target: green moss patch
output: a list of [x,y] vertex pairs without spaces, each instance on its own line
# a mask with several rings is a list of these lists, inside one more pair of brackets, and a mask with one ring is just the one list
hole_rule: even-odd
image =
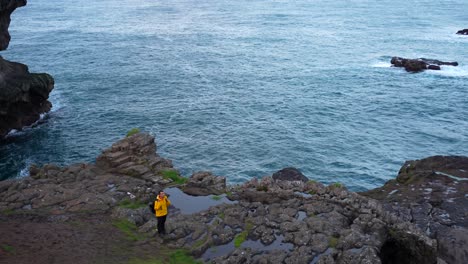
[[145,207],[148,205],[141,203],[142,202],[136,200],[132,200],[127,198],[128,199],[123,199],[118,205],[119,207],[131,209],[136,209]]
[[329,242],[329,247],[334,248],[335,248],[338,243],[338,238],[336,237],[332,237],[334,236],[330,237]]
[[144,238],[146,237],[141,234],[137,233],[137,228],[135,224],[125,219],[121,219],[113,222],[113,225],[116,227],[128,237],[128,239],[135,241],[141,240],[146,239]]
[[183,184],[187,182],[188,180],[189,179],[180,176],[177,171],[173,170],[165,170],[161,172],[161,173],[164,179],[170,179],[175,183],[179,184]]
[[5,251],[9,253],[14,254],[15,252],[15,251],[14,247],[6,244],[2,245],[1,244],[1,248]]

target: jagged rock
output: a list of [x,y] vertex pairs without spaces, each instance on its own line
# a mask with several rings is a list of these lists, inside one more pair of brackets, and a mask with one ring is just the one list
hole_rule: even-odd
[[173,170],[172,162],[170,160],[162,158],[156,153],[157,146],[156,145],[154,136],[144,133],[137,133],[135,134],[120,140],[112,145],[109,149],[104,150],[96,159],[96,166],[104,170],[111,172],[143,179],[149,181],[161,184],[165,184],[166,180],[161,176],[161,172],[167,170]]
[[456,35],[457,34],[464,35],[468,35],[468,29],[464,29],[457,31]]
[[456,156],[434,156],[425,159],[405,162],[398,174],[396,180],[390,180],[382,187],[362,193],[362,194],[382,201],[385,209],[396,214],[401,218],[414,223],[431,237],[438,240],[438,255],[448,263],[468,263],[468,251],[464,245],[468,244],[468,224],[466,210],[468,203],[466,196],[468,192],[468,157]]
[[292,167],[288,167],[274,173],[272,176],[273,179],[279,181],[298,181],[307,182],[309,179],[302,174],[298,169]]
[[447,62],[436,60],[423,58],[415,59],[409,59],[398,57],[392,57],[391,62],[391,64],[395,67],[404,67],[406,71],[411,72],[419,72],[427,69],[434,70],[441,70],[440,65],[443,65],[458,66],[458,62]]
[[226,192],[226,179],[227,178],[213,175],[211,172],[199,172],[192,174],[192,175],[184,187],[183,191],[188,194],[197,196],[214,194],[218,195]]
[[48,99],[49,94],[52,90],[54,85],[54,81],[52,77],[45,73],[39,74],[29,73],[27,66],[19,63],[7,61],[0,57],[0,138],[4,137],[11,129],[21,130],[24,126],[28,126],[34,123],[40,118],[40,114],[50,111],[52,106]]

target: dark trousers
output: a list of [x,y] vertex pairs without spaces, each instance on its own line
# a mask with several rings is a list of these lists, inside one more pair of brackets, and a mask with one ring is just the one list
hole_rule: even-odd
[[166,234],[165,228],[165,224],[167,215],[163,216],[157,217],[157,225],[158,233],[161,234]]

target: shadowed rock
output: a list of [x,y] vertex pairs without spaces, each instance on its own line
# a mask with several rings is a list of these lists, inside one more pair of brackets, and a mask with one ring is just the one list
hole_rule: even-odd
[[458,62],[447,62],[436,60],[423,58],[415,59],[409,59],[398,57],[392,57],[391,62],[391,64],[395,67],[404,67],[406,71],[411,72],[419,72],[427,69],[434,70],[441,70],[440,65],[458,66]]
[[308,178],[303,175],[298,169],[292,167],[288,167],[276,172],[272,175],[273,180],[284,181],[300,181],[307,182]]
[[202,196],[207,195],[214,194],[218,195],[224,193],[226,190],[226,178],[213,175],[211,172],[197,172],[192,175],[184,187],[183,190],[185,193],[196,196]]
[[468,29],[464,29],[457,31],[456,35],[457,34],[462,35],[468,35]]
[[388,181],[383,187],[361,193],[365,195],[381,201],[387,210],[394,213],[404,220],[414,223],[431,237],[438,240],[438,255],[448,263],[468,263],[468,225],[466,208],[468,208],[468,200],[466,196],[468,192],[468,157],[456,156],[433,156],[422,160],[408,161],[401,168],[396,179]]
[[27,2],[26,0],[1,0],[0,3],[0,50],[6,50],[9,44],[11,38],[8,30],[10,23],[11,19],[10,17],[13,11],[17,8],[23,6],[25,6]]

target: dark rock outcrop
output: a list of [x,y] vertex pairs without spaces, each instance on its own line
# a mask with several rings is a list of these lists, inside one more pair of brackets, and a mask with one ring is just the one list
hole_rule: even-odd
[[[30,73],[26,65],[19,63],[7,61],[0,56],[0,139],[9,133],[13,128],[19,130],[34,123],[40,118],[40,114],[48,112],[52,106],[48,99],[49,94],[53,88],[54,84],[53,78],[48,74],[43,73],[41,74]],[[5,50],[8,46],[10,39],[8,29],[10,22],[10,14],[18,7],[26,5],[26,0],[0,0],[0,50]]]
[[458,62],[447,62],[436,60],[423,58],[415,59],[409,59],[398,57],[392,57],[391,62],[391,64],[395,67],[404,67],[406,71],[411,72],[419,72],[427,69],[434,70],[441,70],[440,65],[458,66]]
[[13,11],[17,8],[23,6],[25,6],[27,2],[26,0],[1,0],[0,3],[0,50],[6,50],[9,44],[9,42],[11,38],[8,30],[10,23],[11,19],[10,17]]
[[414,223],[428,235],[438,241],[438,255],[448,263],[468,263],[468,213],[466,209],[468,205],[467,195],[468,191],[468,157],[454,156],[433,156],[422,160],[408,161],[404,164],[395,180],[390,180],[382,187],[362,193],[361,194],[381,201],[387,210],[394,213],[404,220]]
[[297,169],[292,167],[288,167],[288,168],[281,169],[280,171],[276,172],[271,177],[275,180],[284,181],[300,181],[307,182],[309,179],[305,176]]
[[468,29],[464,29],[457,31],[456,35],[457,34],[464,35],[468,35]]

